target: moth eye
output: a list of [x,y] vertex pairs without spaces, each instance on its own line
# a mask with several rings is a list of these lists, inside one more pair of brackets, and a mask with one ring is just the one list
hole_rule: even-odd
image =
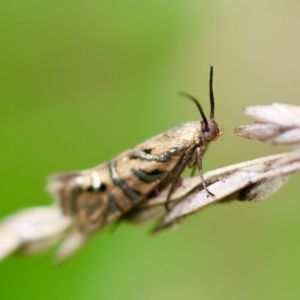
[[205,125],[203,121],[202,120],[201,127],[202,137],[205,142],[210,142],[216,140],[217,140],[220,135],[219,129],[217,123],[213,120],[209,119],[208,122],[208,126]]
[[215,139],[215,134],[210,132],[205,132],[203,135],[203,139],[207,142],[209,142]]

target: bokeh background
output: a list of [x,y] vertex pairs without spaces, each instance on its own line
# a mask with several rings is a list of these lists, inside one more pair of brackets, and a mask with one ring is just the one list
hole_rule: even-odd
[[[276,102],[299,104],[300,92],[300,2],[295,0],[281,1],[254,0],[250,1],[227,0],[223,1],[136,1],[17,1],[1,1],[0,8],[1,39],[0,56],[0,155],[1,164],[0,218],[23,208],[48,204],[53,201],[44,189],[47,175],[55,172],[85,169],[101,163],[123,151],[181,122],[199,119],[199,113],[193,104],[178,95],[179,90],[189,92],[200,100],[205,110],[209,111],[208,92],[209,65],[215,65],[216,121],[225,128],[224,136],[211,146],[204,159],[204,170],[208,170],[286,150],[266,146],[254,141],[242,140],[234,135],[233,130],[235,126],[251,122],[241,111],[243,106]],[[278,193],[267,200],[256,204],[235,203],[210,207],[187,219],[178,231],[167,231],[152,238],[148,233],[152,224],[139,228],[124,223],[113,235],[109,230],[104,230],[68,261],[58,266],[51,263],[54,250],[34,257],[11,256],[0,265],[0,299],[237,299],[300,299],[300,271],[299,180],[299,175],[295,175]]]

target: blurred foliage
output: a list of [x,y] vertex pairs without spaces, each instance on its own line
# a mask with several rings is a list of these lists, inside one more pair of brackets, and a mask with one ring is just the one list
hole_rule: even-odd
[[[0,5],[1,49],[0,91],[1,191],[0,216],[3,217],[21,208],[38,205],[46,205],[52,201],[44,190],[46,176],[54,172],[88,168],[107,160],[128,148],[181,122],[199,118],[197,110],[188,102],[178,96],[178,91],[186,91],[198,97],[207,112],[208,108],[208,75],[210,63],[215,65],[216,119],[225,129],[225,134],[219,141],[211,146],[204,160],[204,169],[208,170],[279,151],[255,142],[245,141],[234,136],[233,128],[248,121],[241,113],[242,106],[276,102],[299,103],[299,29],[299,2],[290,0],[285,2],[253,1],[242,3],[236,1],[134,1],[31,1],[2,1]],[[113,235],[108,229],[101,233],[69,261],[59,266],[51,266],[51,252],[35,257],[12,257],[0,264],[1,299],[54,299],[59,297],[65,299],[200,299],[298,299],[300,295],[298,280],[299,268],[299,208],[297,176],[270,200],[257,204],[235,204],[215,207],[203,211],[185,222],[179,231],[164,233],[153,238],[147,235],[148,227],[140,229],[124,224]]]

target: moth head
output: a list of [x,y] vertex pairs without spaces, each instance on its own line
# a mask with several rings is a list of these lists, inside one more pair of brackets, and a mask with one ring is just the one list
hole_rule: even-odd
[[200,122],[201,126],[201,139],[205,142],[209,143],[209,142],[217,140],[223,133],[223,129],[219,130],[218,124],[215,122],[214,117],[214,110],[215,106],[214,97],[213,87],[214,71],[214,67],[211,66],[210,69],[209,89],[210,103],[210,118],[206,117],[202,108],[200,104],[196,98],[190,95],[185,93],[181,93],[181,95],[183,95],[194,102],[198,108],[202,118],[202,121]]
[[202,139],[206,142],[208,143],[212,141],[216,141],[223,133],[223,128],[219,129],[218,124],[212,119],[207,119],[207,124],[203,121],[201,121],[201,131]]

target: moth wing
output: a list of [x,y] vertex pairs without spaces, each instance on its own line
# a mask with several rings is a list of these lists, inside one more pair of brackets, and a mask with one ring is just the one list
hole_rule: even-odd
[[75,217],[80,225],[80,228],[85,231],[89,232],[99,228],[103,227],[106,222],[109,205],[109,201],[104,192],[98,191],[90,191],[82,188],[78,183],[78,178],[82,178],[82,172],[71,172],[67,173],[63,173],[55,174],[49,177],[48,186],[48,190],[56,199],[61,207],[64,214],[68,216]]

